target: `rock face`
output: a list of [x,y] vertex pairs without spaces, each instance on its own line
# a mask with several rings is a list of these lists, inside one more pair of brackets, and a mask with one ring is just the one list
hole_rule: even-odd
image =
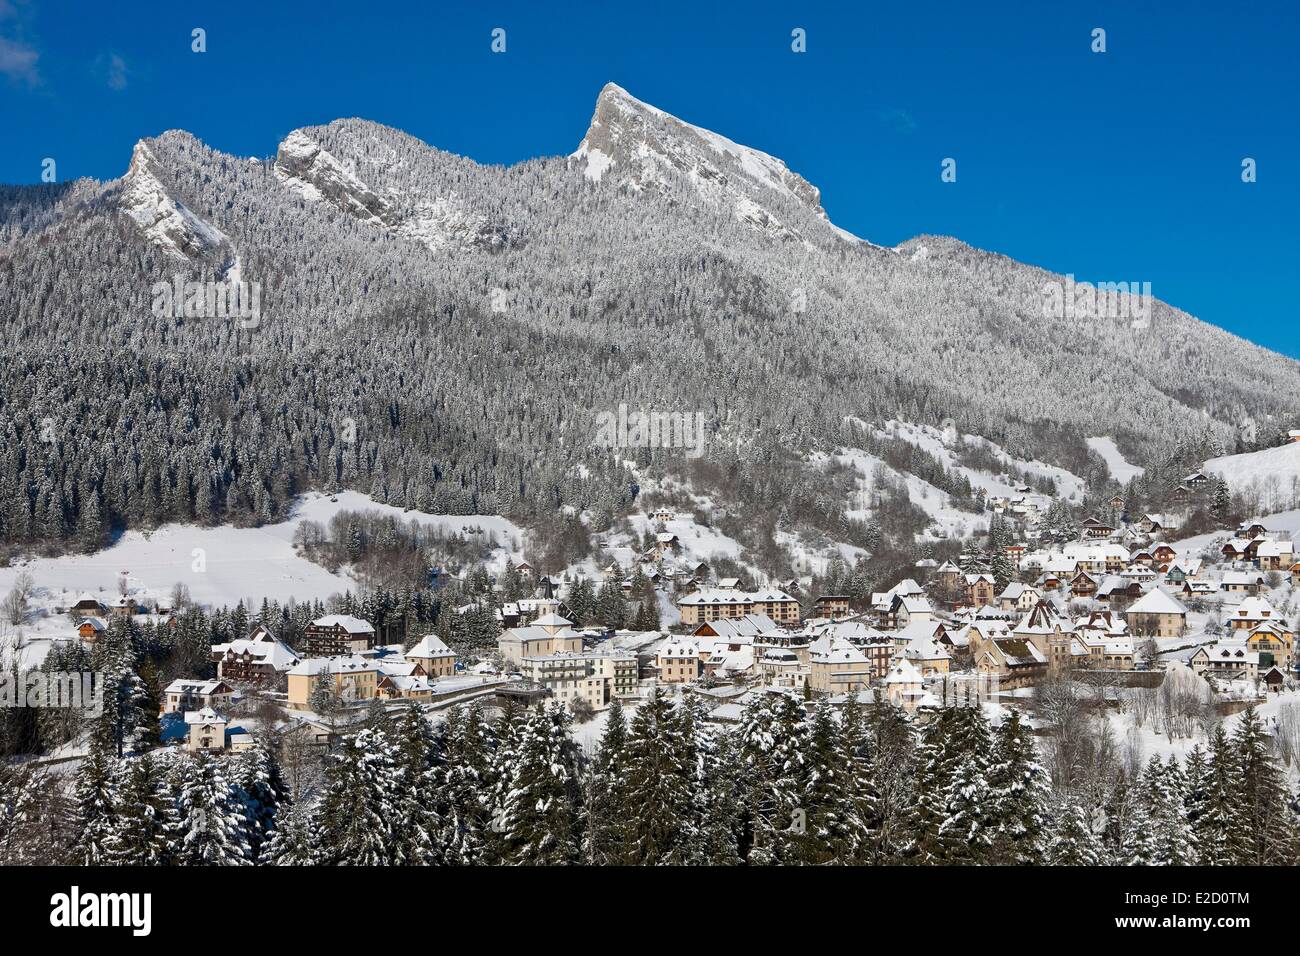
[[456,195],[436,196],[390,189],[377,192],[359,178],[354,160],[341,161],[303,130],[295,130],[280,144],[273,169],[278,179],[295,194],[311,202],[327,202],[362,222],[435,250],[450,247],[496,250],[505,244],[504,231],[493,227],[484,216],[466,211]]
[[[799,230],[786,226],[776,211],[778,205],[793,204],[811,212],[833,230],[821,207],[819,190],[776,158],[680,120],[638,99],[613,83],[606,85],[599,96],[589,130],[572,157],[582,161],[585,176],[596,182],[614,182],[639,192],[690,193],[708,202],[731,208],[736,218],[777,240],[803,239]],[[848,234],[838,231],[842,238],[856,239]]]
[[120,181],[121,188],[118,201],[122,212],[136,224],[148,241],[161,249],[171,258],[189,261],[205,251],[229,243],[229,239],[218,229],[195,214],[186,206],[172,197],[156,172],[157,158],[146,142],[140,141],[134,148],[128,172]]

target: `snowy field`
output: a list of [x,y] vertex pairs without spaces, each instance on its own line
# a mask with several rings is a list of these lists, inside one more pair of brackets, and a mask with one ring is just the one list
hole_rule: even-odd
[[1277,510],[1293,507],[1300,502],[1300,442],[1292,442],[1285,445],[1250,453],[1216,458],[1206,462],[1205,473],[1222,477],[1234,492],[1259,495],[1260,507],[1266,510]]
[[1133,478],[1144,474],[1146,469],[1128,462],[1118,448],[1113,438],[1103,436],[1086,439],[1088,446],[1103,458],[1112,477],[1121,484],[1125,484]]
[[1054,479],[1060,495],[1069,500],[1077,500],[1082,497],[1085,483],[1082,478],[1062,468],[1039,461],[1016,458],[990,440],[975,435],[945,436],[942,431],[931,426],[913,424],[891,420],[886,423],[885,431],[876,433],[895,437],[921,448],[938,458],[948,468],[965,476],[973,488],[986,490],[990,497],[1018,497],[1015,485],[1007,480],[1007,475],[996,475],[960,464],[953,450],[955,439],[984,446],[1006,465],[1015,467],[1030,475]]
[[286,601],[324,600],[358,586],[345,570],[335,575],[295,553],[292,543],[297,527],[307,519],[325,524],[341,510],[372,511],[468,534],[481,534],[496,543],[501,561],[507,552],[517,556],[525,536],[521,528],[497,516],[443,516],[410,511],[376,503],[363,494],[348,491],[331,497],[313,493],[300,498],[289,521],[257,528],[207,527],[170,524],[151,532],[129,531],[111,546],[94,554],[32,559],[0,569],[0,594],[7,593],[22,570],[30,574],[35,584],[34,609],[27,625],[13,630],[28,640],[69,636],[69,623],[52,608],[71,605],[86,591],[108,602],[117,597],[119,576],[125,575],[132,594],[165,598],[177,582],[186,584],[194,601],[207,606],[235,605],[240,599],[255,607],[264,598]]

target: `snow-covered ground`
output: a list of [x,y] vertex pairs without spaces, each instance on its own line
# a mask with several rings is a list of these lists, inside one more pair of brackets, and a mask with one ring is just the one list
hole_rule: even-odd
[[1065,469],[1039,461],[1015,458],[994,442],[980,436],[948,434],[929,425],[919,425],[891,420],[887,422],[884,433],[917,446],[935,456],[948,468],[965,476],[973,488],[984,488],[990,496],[1014,497],[1018,495],[1014,482],[1006,474],[996,475],[960,464],[954,452],[958,441],[983,445],[1006,465],[1015,467],[1030,475],[1049,478],[1055,481],[1059,494],[1074,501],[1082,496],[1085,483],[1083,479]]
[[1205,473],[1223,477],[1234,492],[1258,494],[1260,507],[1265,510],[1277,510],[1294,507],[1300,503],[1300,442],[1292,442],[1284,445],[1255,452],[1214,458],[1207,462],[1204,469]]
[[27,624],[12,630],[29,641],[69,636],[69,622],[53,608],[72,604],[87,591],[107,601],[117,598],[119,577],[125,575],[132,594],[165,598],[177,582],[186,584],[194,601],[207,606],[233,605],[241,599],[255,607],[264,597],[280,601],[325,599],[357,587],[357,581],[344,570],[334,575],[296,553],[292,543],[297,527],[307,519],[325,524],[341,510],[375,511],[469,535],[480,534],[497,548],[496,561],[519,554],[525,536],[522,529],[502,517],[432,515],[376,503],[366,496],[349,490],[334,497],[314,493],[300,497],[290,520],[260,528],[206,527],[170,524],[151,532],[129,531],[108,548],[93,554],[30,559],[0,569],[0,594],[8,593],[20,572],[27,571],[34,581],[33,611]]
[[[941,530],[947,538],[960,538],[986,530],[988,526],[987,516],[966,511],[953,507],[948,493],[909,473],[898,472],[878,458],[861,449],[853,448],[840,448],[834,456],[839,463],[852,465],[857,472],[857,489],[845,512],[851,517],[861,520],[870,520],[872,516],[871,503],[877,468],[882,468],[889,476],[902,482],[906,487],[910,501],[929,515],[933,529]],[[927,532],[923,537],[935,537]]]
[[1118,448],[1113,438],[1105,436],[1086,438],[1087,445],[1103,458],[1112,477],[1121,484],[1125,484],[1133,478],[1144,474],[1146,469],[1128,462]]

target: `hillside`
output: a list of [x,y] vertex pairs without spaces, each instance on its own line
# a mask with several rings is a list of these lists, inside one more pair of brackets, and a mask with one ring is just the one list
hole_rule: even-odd
[[[603,516],[627,512],[638,490],[621,460],[633,456],[648,476],[689,469],[681,449],[598,448],[598,416],[626,406],[703,415],[709,440],[704,460],[749,474],[748,488],[768,488],[751,506],[776,510],[787,496],[756,471],[781,454],[854,447],[844,421],[950,423],[1020,461],[1037,460],[1082,476],[1091,454],[1085,435],[1110,435],[1125,448],[1155,446],[1205,428],[1227,443],[1243,418],[1292,420],[1300,410],[1300,366],[1157,302],[1148,329],[1118,321],[1044,318],[1043,285],[1055,276],[949,238],[922,236],[887,250],[844,232],[826,218],[817,189],[778,159],[667,115],[609,84],[575,153],[502,167],[482,165],[356,118],[292,131],[266,160],[223,155],[179,130],[140,143],[122,180],[0,190],[0,323],[12,354],[0,374],[0,544],[99,547],[120,527],[283,521],[296,495],[310,489],[354,488],[383,503],[439,514],[502,514],[526,522],[565,506]],[[208,289],[180,296],[201,315],[157,307],[157,286],[192,281],[256,283],[257,317],[204,317]]]

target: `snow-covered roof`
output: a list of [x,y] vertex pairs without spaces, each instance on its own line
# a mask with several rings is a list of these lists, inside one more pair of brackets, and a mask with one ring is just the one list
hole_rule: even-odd
[[350,634],[374,634],[374,627],[368,622],[350,615],[333,614],[311,621],[312,626],[323,628],[341,627]]
[[408,658],[416,658],[425,659],[451,656],[455,656],[453,651],[435,634],[427,634],[409,650],[404,654]]
[[1128,609],[1128,613],[1147,613],[1185,615],[1188,610],[1177,599],[1161,588],[1157,587],[1149,591],[1131,605]]

